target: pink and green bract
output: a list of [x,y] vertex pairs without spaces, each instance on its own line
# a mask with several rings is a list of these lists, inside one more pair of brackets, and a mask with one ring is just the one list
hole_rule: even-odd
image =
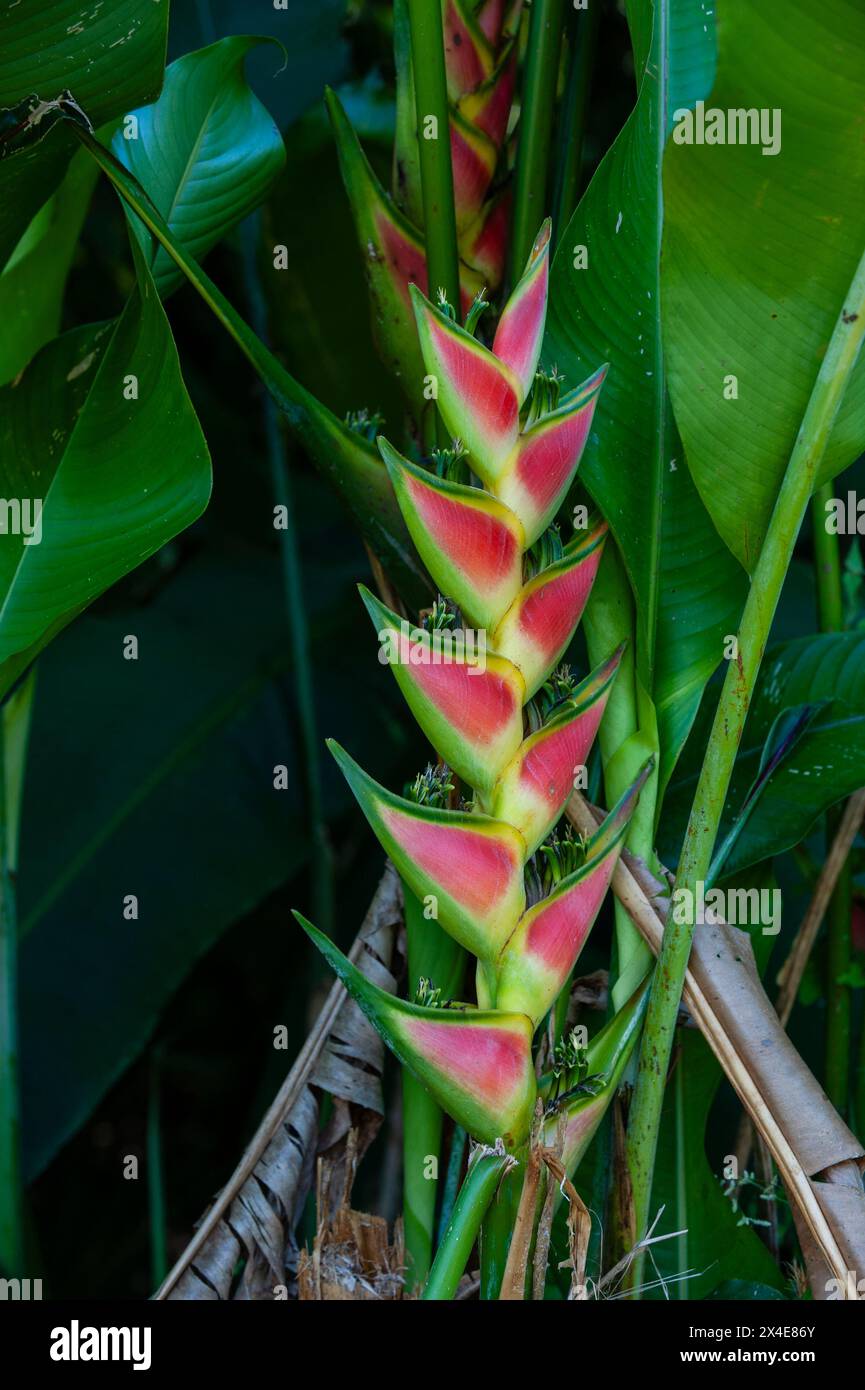
[[[371,827],[425,914],[477,958],[477,1004],[402,1002],[371,985],[315,927],[300,921],[401,1061],[476,1140],[521,1145],[529,1134],[537,1092],[532,1046],[534,1034],[565,988],[609,886],[648,765],[587,842],[567,841],[567,865],[539,901],[526,900],[527,867],[548,864],[559,842],[541,845],[561,817],[596,735],[623,653],[618,648],[580,683],[556,667],[574,634],[596,575],[607,537],[607,525],[594,521],[563,547],[555,529],[539,541],[574,480],[603,379],[603,370],[558,402],[545,375],[536,376],[547,301],[550,224],[543,225],[523,275],[501,314],[491,350],[411,286],[424,372],[434,382],[440,415],[461,445],[451,456],[463,469],[459,482],[406,460],[383,438],[378,444],[408,529],[433,581],[454,607],[438,606],[427,624],[411,624],[362,587],[361,595],[392,672],[422,731],[467,797],[460,803],[434,807],[395,795],[374,781],[337,744],[329,744]],[[589,1098],[578,1088],[557,1105],[557,1123],[568,1126],[566,1148],[576,1154],[599,1109],[597,1086]],[[601,1036],[626,1040],[639,1004],[633,1001]],[[531,868],[535,894],[544,874]],[[453,4],[454,24],[466,12]]]
[[[451,148],[463,315],[479,291],[495,292],[502,282],[506,260],[510,197],[507,139],[513,99],[517,60],[516,35],[523,1],[445,0],[443,18]],[[419,349],[408,296],[412,283],[428,294],[437,288],[428,286],[418,148],[418,137],[408,20],[403,0],[396,0],[394,14],[397,102],[391,193],[385,191],[366,157],[336,94],[327,93],[327,104],[370,292],[374,333],[381,356],[400,381],[416,413],[423,411]]]

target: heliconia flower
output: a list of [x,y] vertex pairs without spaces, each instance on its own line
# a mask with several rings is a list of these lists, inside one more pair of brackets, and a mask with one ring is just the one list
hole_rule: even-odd
[[522,918],[503,949],[499,964],[496,992],[496,1006],[505,1010],[516,1009],[529,1014],[536,1026],[545,1015],[570,975],[606,894],[641,789],[653,766],[651,759],[588,842],[584,864],[563,880],[550,895],[529,909]]
[[[371,298],[373,327],[380,353],[387,366],[399,377],[410,398],[421,397],[423,368],[408,288],[412,282],[428,289],[427,265],[423,236],[401,212],[383,190],[336,95],[328,89],[325,99],[336,141],[341,173],[350,201]],[[460,264],[461,311],[465,314],[485,282],[482,274]]]
[[497,483],[515,452],[520,428],[519,414],[521,384],[516,374],[473,337],[427,299],[415,286],[411,290],[422,354],[427,372],[435,378],[439,410],[449,430],[468,450],[476,473],[495,492]]
[[398,1059],[407,1067],[456,1121],[482,1142],[493,1143],[500,1138],[510,1147],[525,1141],[531,1125],[536,1094],[536,1083],[531,1048],[533,1028],[525,1014],[477,1010],[469,1006],[428,1008],[399,1000],[371,982],[313,925],[295,911],[295,917]]
[[[586,1080],[576,1085],[573,1095],[564,1095],[559,1104],[549,1103],[542,1138],[546,1146],[555,1147],[561,1135],[563,1139],[562,1163],[567,1173],[573,1175],[593,1138],[616,1092],[640,1032],[648,1001],[651,978],[649,974],[621,1008],[590,1041],[586,1049]],[[541,1084],[542,1094],[550,1088],[550,1078],[544,1078]]]
[[545,416],[519,437],[516,452],[501,471],[494,490],[497,496],[517,512],[524,524],[529,545],[540,536],[555,516],[573,479],[585,445],[607,369],[606,364],[580,386],[566,396],[556,410]]
[[443,16],[443,31],[445,59],[449,97],[454,100],[484,82],[492,72],[495,56],[492,44],[463,0],[445,0]]
[[558,820],[574,788],[577,769],[584,768],[619,667],[624,647],[620,646],[607,661],[593,671],[576,689],[561,711],[557,713],[540,729],[525,740],[498,780],[485,808],[496,818],[507,822],[518,829],[526,842],[528,855],[532,854]]
[[459,100],[456,108],[460,115],[490,139],[497,150],[502,146],[506,133],[513,99],[517,62],[517,50],[514,42],[510,42],[504,50],[491,74],[474,89],[465,93]]
[[458,234],[477,220],[494,175],[498,159],[498,151],[494,143],[484,131],[464,118],[458,111],[453,111],[450,118],[450,137],[456,225]]
[[[584,537],[567,548],[562,558],[539,573],[522,588],[492,633],[491,645],[498,654],[507,657],[519,667],[525,680],[527,698],[531,698],[560,660],[570,641],[581,616],[598,570],[608,529],[606,522],[599,524]],[[410,531],[414,535],[408,515],[401,507]],[[414,536],[420,555],[427,561]]]
[[525,684],[519,671],[511,662],[489,651],[459,652],[460,634],[448,632],[433,634],[409,626],[361,585],[360,591],[393,673],[418,723],[441,758],[467,783],[482,792],[490,791],[496,779],[513,756],[522,740],[522,708],[525,698]]
[[521,522],[509,509],[481,489],[450,482],[410,463],[382,438],[378,443],[401,511],[420,556],[441,593],[446,593],[459,607],[466,621],[476,628],[491,629],[508,610],[521,590],[525,539]]
[[524,273],[503,309],[493,342],[493,354],[512,369],[521,384],[520,405],[525,400],[532,385],[539,358],[545,323],[548,291],[551,222],[548,218],[544,223],[531,251]]
[[481,960],[494,963],[525,907],[523,867],[527,849],[520,835],[511,825],[482,815],[421,806],[393,794],[376,782],[333,740],[327,743],[375,833],[403,879],[421,901],[432,905],[434,921]]
[[506,262],[512,200],[511,187],[507,187],[486,203],[481,217],[462,233],[461,244],[464,263],[483,279],[485,286],[494,290],[502,280]]

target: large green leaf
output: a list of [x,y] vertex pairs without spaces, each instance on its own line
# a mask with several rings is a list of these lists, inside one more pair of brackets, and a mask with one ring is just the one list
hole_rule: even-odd
[[136,213],[177,263],[256,370],[282,412],[295,438],[305,447],[323,475],[331,481],[357,521],[363,535],[397,584],[398,592],[413,606],[420,606],[430,593],[430,583],[411,541],[380,456],[372,441],[369,421],[359,430],[340,420],[287,372],[271,351],[251,329],[170,230],[135,177],[94,137],[76,126],[81,139],[122,196],[128,207]]
[[[125,123],[116,132],[112,144],[115,154],[137,177],[172,230],[199,262],[220,238],[262,202],[285,160],[285,145],[270,115],[246,83],[244,68],[246,53],[265,41],[255,37],[229,37],[177,60],[167,68],[162,90],[156,103],[132,113],[137,124]],[[184,282],[183,273],[158,244],[150,267],[160,293],[163,297]],[[143,245],[149,248],[152,240],[138,219],[131,215],[131,222]],[[275,65],[279,60],[278,44],[271,47]]]
[[[606,359],[611,364],[579,475],[610,522],[635,594],[638,621],[637,666],[640,679],[656,704],[661,752],[661,784],[666,781],[694,717],[704,685],[722,657],[722,636],[735,630],[744,595],[744,576],[725,550],[689,476],[669,406],[660,328],[659,270],[663,216],[660,162],[673,111],[704,94],[711,79],[714,35],[699,0],[658,0],[653,10],[648,4],[628,6],[640,88],[636,106],[599,168],[563,237],[553,267],[545,356],[565,373],[568,384],[575,384]],[[575,254],[580,246],[587,247],[587,268],[575,268]]]
[[29,362],[35,353],[58,332],[66,281],[96,179],[94,168],[82,150],[73,159],[59,188],[35,216],[0,276],[0,322],[9,326],[0,337],[0,384],[9,381]]
[[[88,5],[81,0],[7,0],[0,15],[0,108],[12,108],[35,94],[49,102],[68,89],[96,128],[157,95],[163,76],[169,11],[168,0],[109,0]],[[63,125],[43,123],[44,137],[19,148],[0,161],[0,266],[4,265],[34,215],[58,185],[77,144]]]
[[[825,809],[865,785],[865,632],[820,634],[783,643],[770,650],[764,661],[728,794],[719,841],[727,834],[757,773],[763,750],[776,719],[783,710],[825,702],[782,763],[769,778],[724,867],[724,875],[734,873],[798,844]],[[713,711],[708,707],[701,715],[667,798],[665,835],[670,853],[683,830],[693,794],[704,744],[701,737]]]
[[[748,569],[756,563],[774,501],[832,330],[865,243],[865,143],[862,138],[862,72],[865,65],[865,10],[857,0],[789,0],[780,16],[774,0],[727,0],[718,6],[718,75],[706,108],[778,111],[780,152],[766,156],[756,144],[668,144],[664,165],[665,229],[662,294],[671,393],[691,472],[722,537]],[[820,482],[838,474],[865,446],[865,360],[859,360],[821,467]],[[725,399],[724,384],[729,375],[738,379],[738,399]]]
[[206,506],[212,483],[206,444],[183,382],[171,333],[147,267],[136,249],[139,281],[117,323],[76,330],[50,342],[14,384],[0,391],[0,481],[4,498],[30,500],[32,528],[40,502],[41,540],[32,543],[24,534],[6,536],[0,554],[0,693],[7,688],[24,663],[76,613],[197,518]]
[[[222,533],[187,558],[167,582],[153,562],[147,588],[127,582],[65,631],[40,659],[23,808],[20,879],[22,1072],[25,1156],[29,1178],[39,1172],[143,1047],[179,982],[225,930],[298,871],[310,848],[278,555],[228,545]],[[383,777],[406,755],[408,741],[398,699],[382,698],[381,669],[356,618],[356,553],[333,557],[325,543],[335,524],[335,508],[320,485],[303,507],[313,526],[307,570],[319,717],[324,731],[343,739]],[[326,813],[330,818],[349,810],[353,799],[335,768],[326,783]],[[132,632],[139,640],[138,662],[122,659],[124,637]],[[138,897],[138,920],[124,917],[124,898]],[[285,790],[273,787],[276,765],[288,768]]]

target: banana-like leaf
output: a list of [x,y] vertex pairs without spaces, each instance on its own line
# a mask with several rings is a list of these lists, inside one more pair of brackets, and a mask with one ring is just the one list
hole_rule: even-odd
[[532,1024],[524,1014],[474,1009],[469,1006],[427,1008],[401,1001],[368,981],[322,933],[295,911],[295,917],[400,1061],[426,1086],[445,1111],[478,1141],[492,1143],[501,1138],[508,1147],[516,1146],[528,1136],[537,1088],[531,1050]]
[[157,96],[163,79],[168,22],[168,5],[146,0],[118,0],[84,12],[79,0],[53,0],[49,7],[37,0],[21,0],[5,5],[0,20],[0,148],[0,266],[4,265],[33,217],[58,186],[77,144],[65,125],[43,109],[38,125],[25,132],[7,110],[36,97],[36,106],[54,101],[69,89],[96,129]]
[[[285,161],[284,142],[270,115],[246,83],[244,68],[246,54],[258,45],[273,41],[247,36],[231,36],[180,58],[167,67],[163,87],[157,102],[129,113],[111,142],[115,154],[138,178],[173,232],[199,262],[227,232],[260,205]],[[159,293],[164,297],[184,283],[183,273],[158,244],[150,265]],[[153,243],[138,219],[130,215],[133,230],[148,250]],[[274,44],[274,64],[279,62],[278,45]]]
[[492,648],[518,665],[525,681],[527,698],[531,698],[556,666],[567,648],[581,617],[599,567],[607,532],[606,523],[600,523],[582,539],[569,547],[564,556],[532,578],[520,591],[492,635]]
[[567,386],[577,382],[600,361],[610,362],[610,373],[587,444],[580,477],[609,523],[627,570],[637,609],[636,663],[641,686],[657,708],[661,756],[660,784],[665,785],[698,708],[703,688],[722,657],[724,635],[735,632],[745,595],[745,577],[719,537],[687,469],[668,402],[660,318],[660,260],[663,208],[661,193],[662,151],[674,111],[706,95],[713,79],[714,21],[699,0],[630,0],[627,6],[639,86],[636,106],[602,162],[562,238],[553,264],[544,356],[564,373]]
[[619,648],[578,686],[562,711],[558,712],[539,730],[525,740],[498,780],[489,801],[490,814],[515,826],[525,839],[528,855],[532,854],[559,819],[567,801],[573,791],[578,770],[584,768],[622,658],[623,649]]
[[527,911],[503,949],[497,970],[496,1005],[502,1009],[528,1013],[537,1027],[554,1002],[578,959],[608,889],[634,807],[651,768],[648,764],[588,842],[583,865],[559,883],[554,891]]
[[[819,634],[783,643],[769,650],[759,677],[726,802],[719,844],[733,827],[745,797],[758,776],[766,745],[782,711],[818,707],[793,746],[761,788],[759,797],[724,864],[723,875],[740,872],[801,842],[824,810],[865,785],[865,635],[858,631],[839,634]],[[701,711],[692,742],[686,748],[681,765],[671,783],[668,797],[669,823],[664,828],[664,844],[669,851],[684,830],[698,771],[697,744],[706,729],[712,710]]]
[[355,517],[362,532],[409,602],[420,603],[430,594],[429,583],[401,517],[387,474],[375,447],[326,408],[294,379],[251,329],[174,235],[136,178],[114,156],[91,135],[76,127],[77,135],[128,205],[182,270],[251,363],[279,407],[296,439],[306,448],[319,470],[330,480]]
[[76,330],[48,343],[16,382],[0,391],[0,452],[3,496],[29,500],[32,515],[22,515],[18,535],[8,535],[0,553],[0,691],[5,691],[25,663],[77,613],[201,515],[210,496],[211,468],[206,444],[183,382],[172,335],[143,256],[133,243],[138,280],[121,317],[113,324]]
[[360,592],[382,645],[380,655],[390,667],[418,723],[443,761],[461,778],[482,793],[488,793],[522,741],[522,707],[525,701],[525,684],[519,670],[509,661],[488,650],[478,653],[459,648],[460,634],[447,631],[430,633],[405,623],[362,585]]
[[518,832],[509,824],[481,815],[421,806],[392,794],[366,774],[339,745],[329,740],[328,745],[381,844],[412,891],[432,912],[432,919],[481,960],[494,962],[524,909],[525,895],[523,875],[527,847]]
[[[781,23],[767,0],[728,0],[718,7],[718,66],[716,82],[691,127],[679,127],[694,143],[669,142],[664,161],[665,231],[662,298],[669,351],[670,388],[691,471],[705,504],[727,545],[750,571],[755,565],[780,484],[832,331],[865,243],[865,147],[861,138],[861,74],[865,58],[865,11],[853,0],[789,0]],[[854,369],[816,481],[829,480],[855,460],[865,446],[865,358]],[[716,111],[720,112],[725,144],[715,141]]]

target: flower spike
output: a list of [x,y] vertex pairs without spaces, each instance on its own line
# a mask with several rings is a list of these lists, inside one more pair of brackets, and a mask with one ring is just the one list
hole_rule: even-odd
[[408,1067],[448,1113],[482,1142],[492,1143],[501,1138],[507,1146],[516,1146],[528,1136],[536,1094],[536,1084],[531,1050],[532,1024],[525,1014],[478,1010],[468,1006],[428,1008],[399,1000],[368,980],[329,939],[296,911],[294,916],[399,1060]]

